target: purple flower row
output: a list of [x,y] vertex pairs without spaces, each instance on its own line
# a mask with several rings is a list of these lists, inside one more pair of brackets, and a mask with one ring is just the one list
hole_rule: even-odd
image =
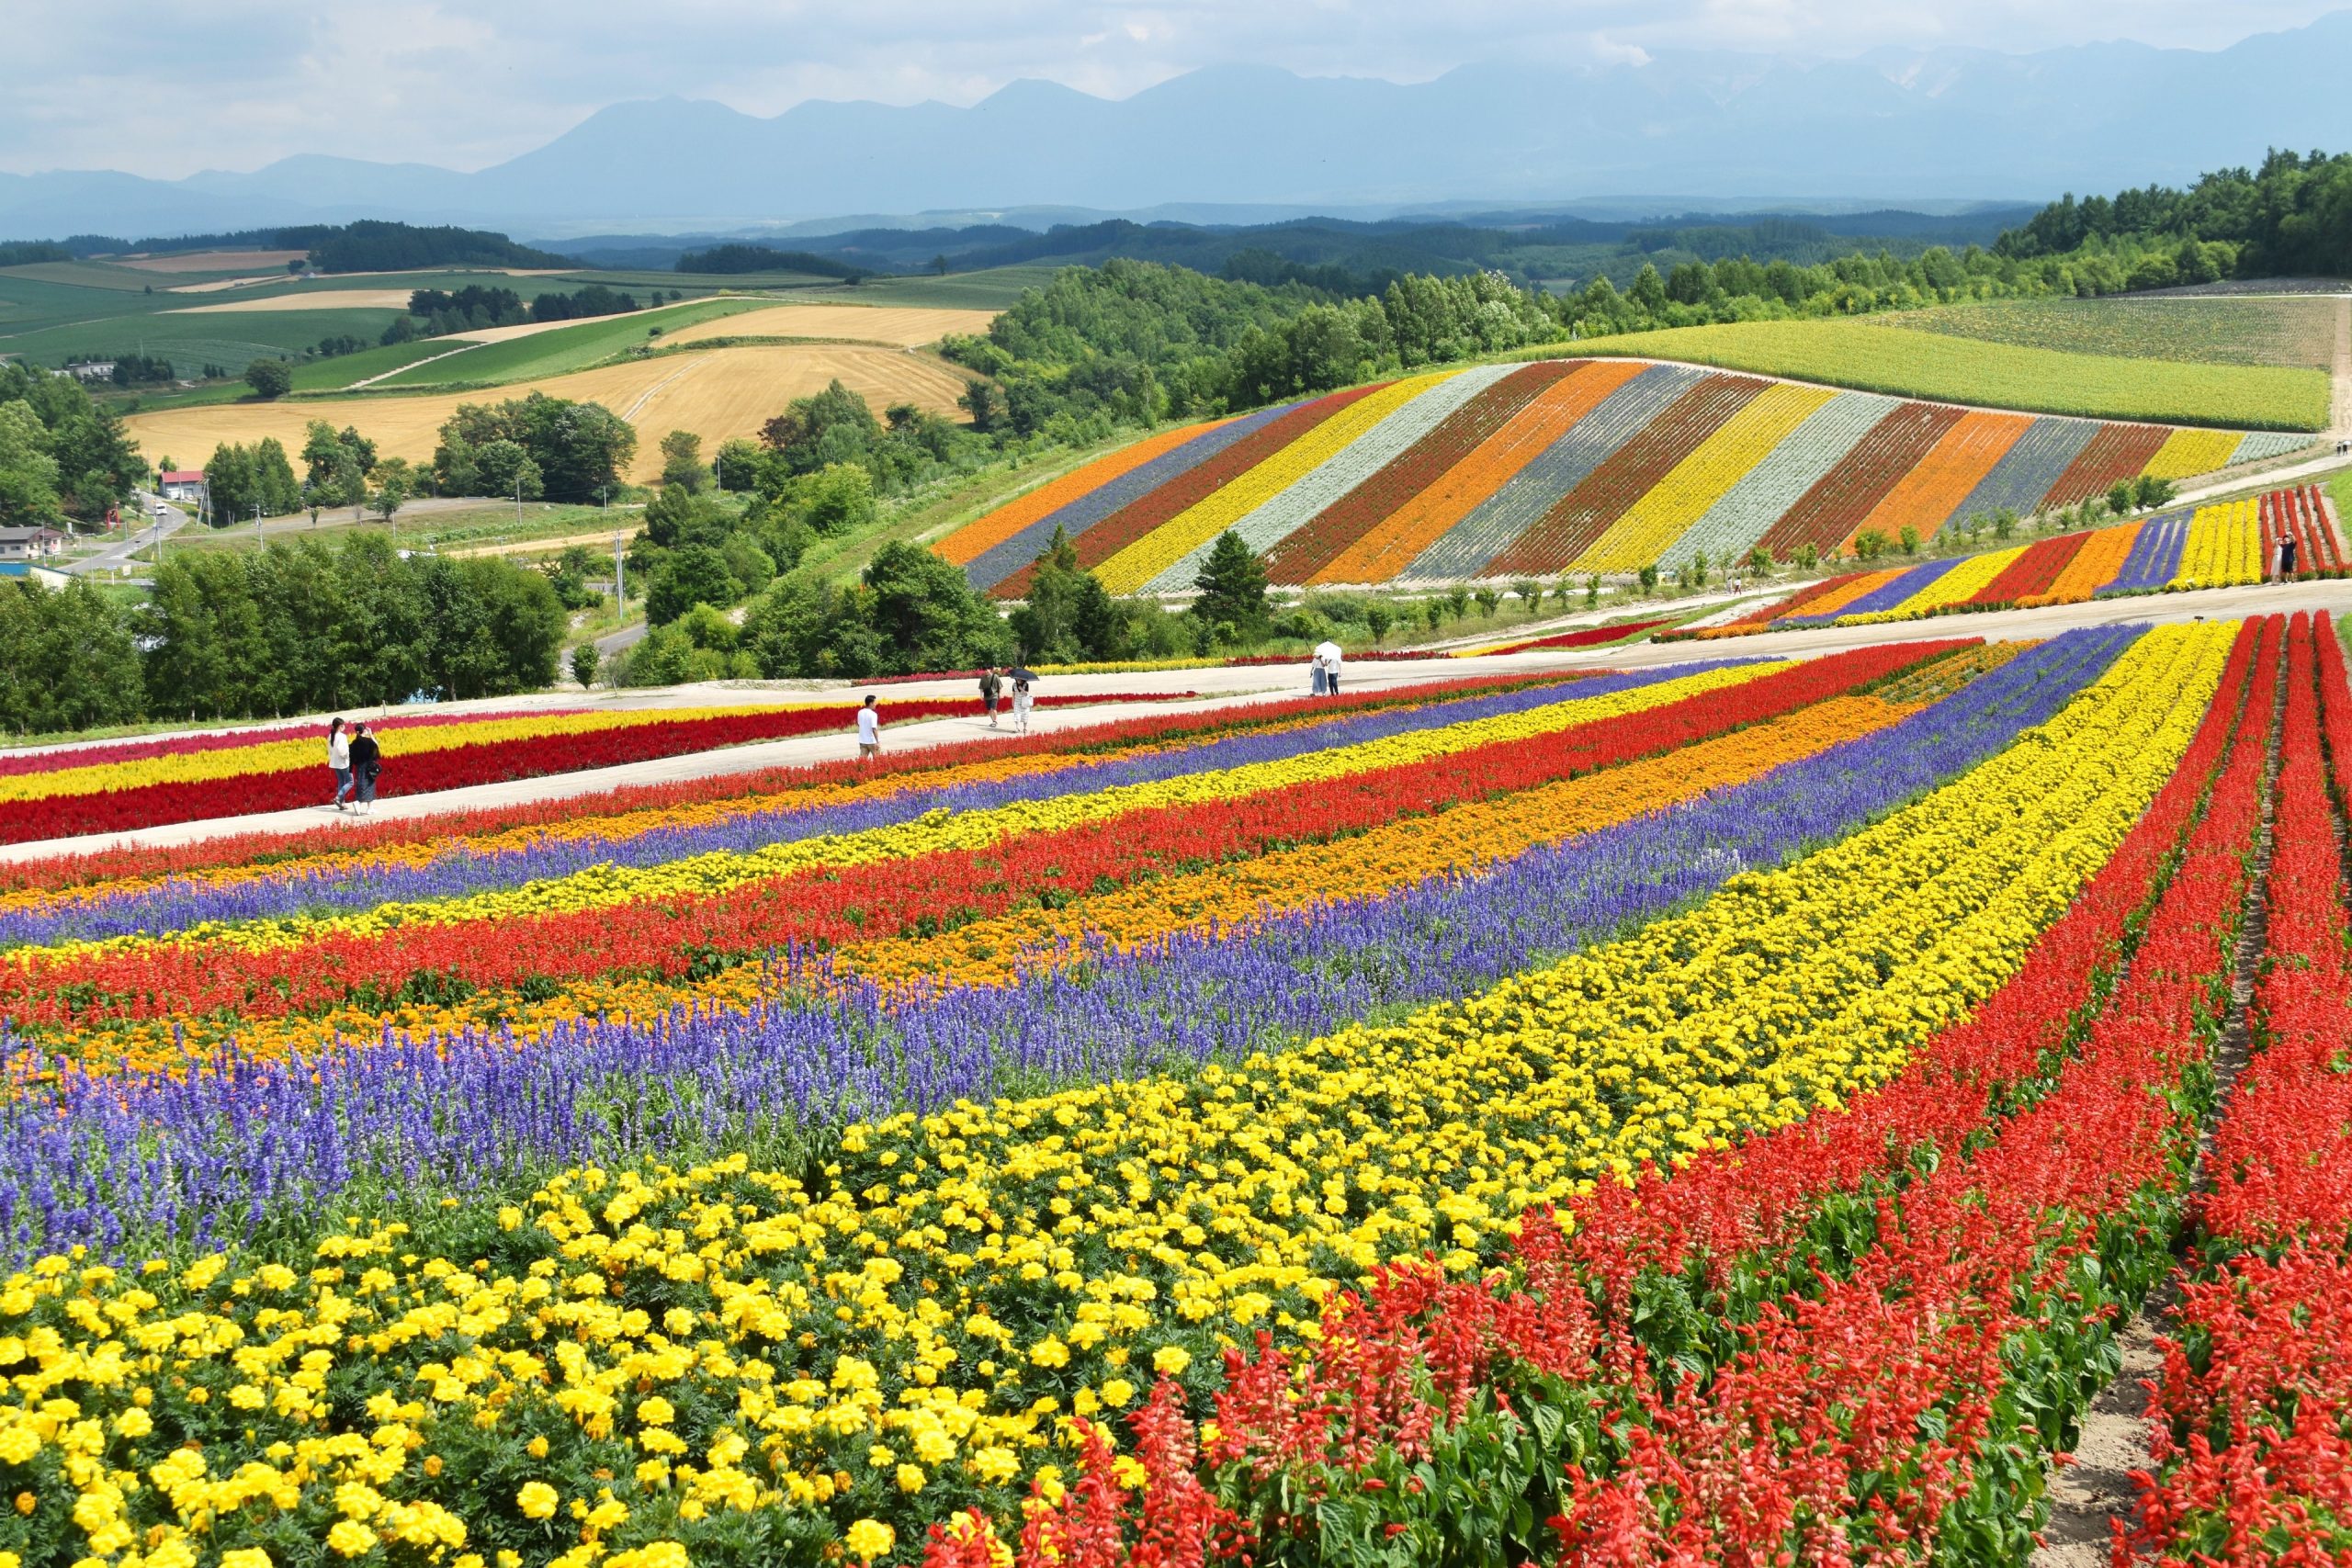
[[1997,752],[2096,679],[2141,629],[2104,627],[2055,638],[1887,729],[1618,826],[1521,853],[1476,874],[1442,875],[1393,894],[1276,914],[1234,931],[1185,933],[1134,953],[1091,950],[1001,987],[952,987],[885,1005],[876,988],[853,980],[828,986],[822,962],[781,961],[769,999],[747,1010],[682,1010],[655,1020],[582,1021],[526,1046],[495,1031],[357,1043],[291,1064],[226,1060],[193,1078],[85,1078],[63,1064],[54,1084],[0,1103],[0,1251],[17,1259],[80,1242],[114,1258],[182,1240],[202,1247],[303,1235],[323,1204],[423,1201],[509,1187],[581,1160],[686,1159],[732,1148],[786,1159],[851,1120],[1074,1082],[1107,1081],[1275,1048],[1386,1009],[1459,995],[1657,918],[1744,870],[1772,867],[1849,833]]
[[2192,513],[2179,512],[2151,519],[2143,525],[2125,560],[2116,576],[2097,591],[2100,594],[2164,588],[2177,574],[2184,553]]
[[812,808],[779,795],[775,806],[705,823],[651,829],[636,834],[548,837],[520,847],[484,852],[461,845],[424,863],[380,862],[221,883],[182,877],[70,903],[0,913],[0,948],[174,931],[209,921],[233,921],[369,909],[384,903],[451,898],[564,876],[599,866],[651,867],[714,851],[740,852],[824,835],[853,833],[911,820],[932,812],[985,809],[1272,761],[1634,688],[1745,660],[1665,667],[1354,716],[1264,733],[1252,733],[987,782],[905,790],[875,798]]

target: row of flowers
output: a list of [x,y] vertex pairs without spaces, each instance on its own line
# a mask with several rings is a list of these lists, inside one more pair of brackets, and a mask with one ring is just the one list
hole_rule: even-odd
[[[922,851],[863,863],[820,867],[722,895],[619,906],[589,914],[501,921],[502,944],[486,950],[466,928],[402,928],[377,940],[328,939],[260,952],[111,955],[108,963],[43,965],[11,1005],[24,1025],[66,1015],[87,1032],[96,1015],[165,1019],[183,1044],[206,1044],[212,1034],[194,1014],[231,1009],[248,1041],[254,1021],[309,1012],[312,1043],[379,1027],[384,1014],[351,998],[390,998],[425,980],[472,1019],[529,1012],[524,1033],[604,1003],[604,987],[578,982],[620,973],[673,980],[671,1004],[750,1003],[772,979],[755,962],[764,951],[837,947],[831,973],[934,983],[1001,984],[1093,942],[1123,950],[1201,927],[1231,931],[1270,913],[1337,898],[1375,896],[1449,872],[1471,869],[1759,772],[1894,722],[1905,710],[1853,698],[1812,719],[1711,748],[1709,739],[1822,703],[1917,661],[1922,649],[1906,647],[1838,656],[1726,687],[1667,683],[1614,720],[1588,708],[1569,727],[1311,781],[1221,791],[1213,774],[1202,797],[1020,834],[972,850]],[[1671,751],[1676,766],[1627,767],[1629,761]],[[82,1034],[82,1055],[114,1038]],[[735,965],[715,978],[693,979],[731,957]]]
[[1853,573],[1813,584],[1722,625],[1660,636],[1660,640],[1709,639],[1809,626],[1883,624],[1948,614],[2082,602],[2098,596],[2251,584],[2274,574],[2278,539],[2292,536],[2300,543],[2295,577],[2335,575],[2346,570],[2327,504],[2314,486],[2302,488],[2052,539],[1970,558]]
[[[1966,776],[1781,871],[1739,873],[1708,902],[1469,999],[1201,1071],[857,1124],[788,1173],[743,1160],[564,1174],[514,1207],[421,1205],[418,1227],[353,1225],[284,1249],[288,1266],[199,1260],[120,1275],[59,1258],[0,1290],[0,1348],[18,1369],[0,1478],[33,1499],[15,1529],[28,1543],[76,1532],[98,1551],[182,1551],[200,1522],[207,1551],[268,1551],[279,1562],[409,1548],[590,1561],[819,1560],[834,1540],[865,1560],[918,1550],[919,1524],[973,1507],[1011,1518],[1026,1480],[1071,1561],[1089,1505],[1146,1472],[1145,1459],[1062,1458],[1063,1423],[1150,1401],[1162,1433],[1151,1507],[1183,1503],[1174,1399],[1216,1392],[1217,1353],[1267,1334],[1258,1362],[1315,1344],[1337,1293],[1388,1262],[1434,1250],[1448,1280],[1465,1281],[1508,1251],[1510,1224],[1531,1206],[1579,1200],[1608,1178],[1722,1151],[1749,1130],[1790,1125],[1898,1075],[1916,1049],[2002,987],[2210,731],[2206,698],[2225,683],[2229,633],[2202,627],[2085,637],[2018,657],[1963,690],[2020,704]],[[2073,1229],[2040,1219],[2068,1200],[2096,1213],[2150,1168],[2123,1134],[2172,1112],[2136,1089],[2102,1100],[2099,1145],[2067,1159],[1971,1161],[1982,1180],[1933,1185],[1853,1270],[1850,1344],[1902,1298],[1870,1287],[1957,1256],[1979,1300],[2021,1247],[2074,1246]],[[1806,800],[1808,836],[1868,820],[1929,734],[1855,742],[1856,797]],[[1415,1388],[1364,1360],[1348,1369],[1375,1414]],[[1657,1451],[1699,1456],[1653,1416]],[[2023,747],[2006,739],[2076,693]],[[451,1127],[491,1165],[503,1144]],[[2059,1170],[2019,1196],[1995,1181]]]
[[[551,720],[521,719],[453,728],[447,739],[415,749],[387,747],[382,764],[386,790],[407,795],[608,767],[694,752],[848,728],[854,713],[849,705],[829,705],[718,710],[655,711]],[[321,805],[333,792],[322,735],[302,742],[276,742],[243,752],[220,750],[85,771],[106,778],[97,782],[62,773],[73,793],[40,793],[45,774],[0,780],[28,795],[0,814],[0,842],[35,841]],[[901,721],[974,712],[972,701],[936,698],[892,703],[885,719]],[[1162,700],[1185,694],[1105,694],[1042,698],[1041,706]]]
[[[137,1040],[170,1036],[200,1052],[262,1020],[310,1017],[311,1042],[373,1029],[399,1000],[466,1000],[466,1016],[502,1016],[528,1000],[535,1021],[574,1016],[571,984],[610,975],[683,982],[752,962],[729,992],[765,983],[755,963],[763,953],[816,951],[864,938],[936,932],[1035,902],[1052,906],[1284,844],[1332,837],[1624,761],[1835,694],[1862,668],[1875,674],[1913,656],[1884,653],[1767,682],[1749,666],[1289,757],[1087,790],[1082,783],[1045,799],[950,813],[902,800],[898,826],[793,839],[746,853],[717,852],[648,868],[636,881],[605,867],[497,894],[379,908],[350,919],[264,922],[19,953],[0,998],[24,1039],[38,1044],[67,1027],[86,1055],[118,1037],[96,1026],[119,1018],[147,1021]],[[1768,688],[1755,702],[1705,700],[1744,681]],[[684,987],[676,1002],[708,999],[707,984]]]
[[456,1008],[402,1008],[349,1039],[287,1062],[272,1021],[246,1021],[218,1071],[187,1074],[183,1043],[164,1034],[128,1076],[53,1061],[0,1102],[0,1140],[17,1157],[0,1171],[0,1224],[17,1247],[85,1240],[115,1250],[147,1236],[209,1238],[228,1216],[247,1235],[357,1189],[409,1195],[509,1186],[570,1162],[752,1147],[796,1159],[803,1138],[908,1104],[922,1111],[1060,1081],[1106,1080],[1241,1056],[1494,984],[1541,954],[1590,946],[1719,887],[1737,873],[1781,864],[1894,809],[1998,752],[2098,679],[2133,638],[2120,629],[2069,637],[2021,655],[1911,717],[1668,809],[1374,897],[1319,902],[1230,930],[1187,931],[1126,953],[1088,943],[1007,986],[948,986],[914,997],[797,960],[719,976],[741,986],[740,1007],[679,1008],[677,989],[647,980],[582,984],[543,1019],[535,1007],[479,1025]]
[[564,798],[319,828],[306,833],[228,835],[187,845],[127,847],[0,863],[0,910],[36,909],[120,895],[177,879],[223,883],[295,869],[356,865],[374,860],[416,862],[454,844],[494,848],[569,831],[621,836],[668,820],[707,820],[770,806],[779,795],[808,801],[846,791],[888,793],[919,777],[944,778],[978,768],[1053,765],[1049,761],[1414,706],[1442,698],[1520,690],[1572,677],[1521,674],[1422,682],[1394,688],[1352,690],[1340,697],[1307,698],[1102,720],[1031,736],[998,736],[909,750],[888,750],[877,760],[845,759],[657,784],[630,785]]
[[[274,722],[232,727],[213,731],[168,733],[142,739],[84,745],[40,747],[0,750],[0,778],[54,772],[61,769],[125,763],[219,750],[244,750],[285,739],[294,727]],[[357,713],[374,729],[395,732],[438,729],[481,723],[576,716],[584,710],[554,706],[525,713],[478,712],[454,713],[428,708]],[[307,720],[298,732],[307,744],[314,729]]]
[[2174,1314],[2177,1338],[2167,1342],[2150,1411],[2154,1474],[2143,1475],[2135,1527],[2119,1544],[2119,1559],[2137,1548],[2165,1562],[2335,1561],[2352,1541],[2352,1364],[2343,1338],[2352,1297],[2352,1083],[2342,1056],[2352,1032],[2352,985],[2338,830],[2352,750],[2352,704],[2340,648],[2323,615],[2314,639],[2298,638],[2291,665],[2278,780],[2266,950],[2249,1020],[2256,1050],[2235,1084],[2209,1159],[2214,1183],[2199,1206],[2202,1232]]
[[1043,544],[1059,527],[1115,592],[1186,590],[1209,541],[1237,526],[1283,584],[1329,584],[1685,566],[1700,552],[1732,559],[1760,542],[1782,554],[1804,543],[1835,551],[1865,527],[1933,533],[1952,520],[2006,506],[2023,513],[2068,503],[2143,473],[2177,479],[2275,454],[2303,440],[1958,409],[1640,361],[1558,360],[1419,377],[1339,393],[1221,423],[1161,433],[1036,490],[947,536],[937,548],[984,590],[1018,598]]

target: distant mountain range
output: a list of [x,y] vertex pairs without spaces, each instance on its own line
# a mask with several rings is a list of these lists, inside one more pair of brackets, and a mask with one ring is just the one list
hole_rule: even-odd
[[174,183],[103,171],[0,176],[0,238],[61,238],[77,232],[160,234],[371,217],[464,223],[552,237],[604,231],[784,231],[831,216],[952,213],[963,223],[1026,207],[1131,212],[1160,206],[1255,221],[1307,209],[1375,214],[1664,192],[1651,211],[1691,211],[1706,197],[1747,207],[1834,197],[1899,203],[2031,198],[2188,179],[2213,165],[2257,160],[2267,145],[2338,148],[2347,141],[2341,86],[2352,66],[2352,10],[2210,52],[2111,42],[2016,55],[1976,50],[1880,51],[1847,60],[1813,60],[1727,51],[1663,51],[1644,61],[1570,69],[1515,63],[1467,65],[1423,85],[1297,76],[1267,66],[1204,68],[1115,102],[1042,81],[1017,81],[971,107],[808,102],[765,119],[710,102],[669,98],[612,105],[540,149],[473,174],[303,154],[248,174],[205,172]]

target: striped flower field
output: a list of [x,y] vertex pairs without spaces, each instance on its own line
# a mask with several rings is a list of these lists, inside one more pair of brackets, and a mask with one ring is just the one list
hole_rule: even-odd
[[1666,640],[1722,638],[1769,630],[1905,621],[1951,613],[2075,603],[2133,593],[2248,585],[2278,576],[2281,542],[2292,538],[2297,547],[2294,577],[2340,576],[2347,570],[2342,534],[2331,502],[2319,486],[2305,486],[1974,555],[1854,572],[1822,581],[1725,622],[1688,632],[1664,634]]
[[1114,593],[1189,590],[1214,538],[1230,528],[1264,557],[1276,585],[1371,584],[1679,569],[1702,552],[1720,563],[1761,544],[1785,559],[1808,544],[1826,556],[1868,528],[1928,536],[1971,513],[2063,506],[2143,473],[2177,479],[2290,451],[2309,438],[1973,411],[1656,362],[1569,359],[1433,373],[1158,434],[1048,483],[947,536],[934,547],[984,592],[1018,599],[1035,558],[1058,527]]
[[[2347,1190],[2328,1082],[2345,931],[2336,840],[2352,698],[2324,618],[2081,629],[2033,645],[1915,639],[1790,661],[1708,655],[1637,671],[1477,679],[1125,719],[898,757],[312,835],[10,866],[0,904],[0,1568],[320,1568],[345,1563],[531,1568],[1105,1568],[1393,1562],[1904,1561],[1929,1539],[2006,1562],[2029,1550],[2050,1464],[2199,1204],[2208,1233],[2185,1306],[2252,1383],[2176,1357],[2140,1546],[2186,1564],[2211,1543],[2217,1507],[2261,1493],[2280,1560],[2318,1561],[2351,1389],[2329,1364],[2287,1369],[2296,1320],[2341,1298]],[[2271,901],[2256,1091],[2220,1124],[2237,1179],[2199,1196],[2192,1166],[2242,918]],[[2274,814],[2283,889],[2255,852]]]

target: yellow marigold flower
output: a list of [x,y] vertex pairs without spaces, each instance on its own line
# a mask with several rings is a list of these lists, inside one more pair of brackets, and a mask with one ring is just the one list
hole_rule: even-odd
[[543,1435],[532,1438],[526,1446],[527,1453],[535,1460],[546,1458],[548,1451],[548,1442]]
[[366,1554],[378,1544],[378,1537],[374,1531],[354,1519],[338,1519],[327,1533],[327,1544],[332,1551],[344,1557],[356,1557]]
[[544,1482],[534,1481],[525,1483],[516,1494],[516,1504],[526,1518],[542,1520],[551,1517],[557,1510],[559,1496],[554,1488]]
[[911,1494],[920,1492],[926,1482],[925,1472],[920,1466],[910,1463],[900,1463],[896,1467],[895,1475],[896,1483],[901,1492]]
[[895,1544],[895,1532],[889,1525],[869,1518],[861,1518],[852,1524],[846,1533],[845,1543],[850,1552],[863,1562],[869,1563],[890,1551]]
[[1153,1354],[1152,1362],[1155,1371],[1171,1377],[1181,1376],[1190,1365],[1190,1353],[1178,1347],[1162,1347]]
[[275,1568],[274,1562],[266,1551],[257,1548],[235,1549],[225,1552],[220,1557],[220,1568]]

